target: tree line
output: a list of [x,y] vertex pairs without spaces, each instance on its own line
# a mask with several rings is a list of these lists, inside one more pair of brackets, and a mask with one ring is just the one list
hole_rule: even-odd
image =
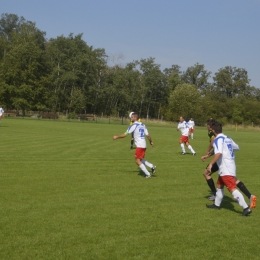
[[179,65],[173,65],[169,68],[162,70],[152,57],[138,60],[122,65],[117,64],[109,65],[108,57],[104,49],[90,47],[83,39],[83,34],[65,36],[61,35],[50,39],[46,39],[46,33],[37,28],[37,24],[15,14],[1,14],[0,25],[0,103],[7,109],[47,111],[77,114],[82,113],[92,113],[105,116],[126,116],[131,111],[136,111],[144,118],[154,118],[177,121],[180,114],[187,118],[193,117],[197,123],[203,123],[207,118],[212,117],[220,120],[225,123],[260,124],[260,89],[250,85],[247,71],[243,68],[228,66],[219,69],[214,75],[201,64],[197,63],[183,71]]

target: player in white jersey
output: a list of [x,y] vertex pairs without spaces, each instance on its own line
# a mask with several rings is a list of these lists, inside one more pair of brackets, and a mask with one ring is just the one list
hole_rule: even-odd
[[220,209],[220,205],[224,196],[224,187],[225,185],[234,198],[239,204],[243,209],[242,216],[248,216],[252,211],[245,201],[243,196],[240,192],[236,187],[236,169],[234,152],[239,150],[239,146],[230,138],[223,134],[222,133],[222,126],[220,123],[214,122],[211,126],[212,131],[216,137],[213,144],[214,156],[207,168],[210,175],[211,173],[212,167],[216,162],[219,169],[218,174],[219,172],[219,177],[217,183],[217,190],[216,194],[215,203],[210,205],[206,204],[207,208],[216,209]]
[[0,106],[0,119],[3,117],[4,113],[4,109]]
[[135,162],[144,173],[146,176],[146,178],[150,178],[151,176],[150,172],[149,172],[145,166],[147,166],[151,168],[152,174],[155,173],[156,166],[153,164],[149,162],[144,159],[146,150],[146,142],[145,138],[146,136],[152,146],[154,146],[154,145],[146,127],[143,123],[138,121],[139,118],[137,113],[132,113],[131,118],[133,124],[129,126],[126,132],[125,133],[118,136],[113,136],[114,141],[115,140],[120,138],[124,138],[129,134],[133,134],[134,139],[136,147],[135,154]]
[[188,123],[186,122],[182,116],[180,116],[180,122],[178,123],[177,130],[178,131],[180,130],[182,135],[179,141],[182,150],[182,154],[185,155],[186,153],[186,152],[185,148],[184,143],[192,153],[192,155],[196,155],[196,153],[193,149],[191,145],[189,143],[188,137],[190,132]]
[[194,137],[195,122],[194,121],[192,117],[188,122],[190,132],[190,136],[192,140]]
[[[207,164],[206,168],[203,173],[208,185],[212,192],[212,196],[208,197],[208,199],[214,201],[216,196],[216,192],[217,192],[214,182],[211,176],[212,176],[213,173],[218,171],[219,169],[217,162],[215,162],[212,166],[210,176],[207,169],[208,165]],[[215,138],[214,134],[212,131],[211,126],[215,121],[211,119],[207,121],[208,136],[209,138],[210,144],[207,149],[205,155],[200,158],[203,162],[212,155],[214,154],[214,151],[212,151]],[[254,195],[250,193],[246,186],[243,182],[236,178],[236,186],[247,196],[250,201],[250,208],[255,208],[256,206],[257,197]]]

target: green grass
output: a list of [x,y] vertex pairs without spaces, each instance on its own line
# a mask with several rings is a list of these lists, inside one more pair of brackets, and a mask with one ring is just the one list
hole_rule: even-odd
[[[125,132],[127,125],[100,124],[17,119],[3,119],[0,125],[1,145],[0,156],[1,160],[0,203],[1,214],[0,223],[0,259],[157,259],[260,259],[259,208],[254,209],[250,217],[241,217],[242,210],[226,190],[221,211],[210,210],[205,207],[209,190],[203,177],[202,173],[207,164],[200,161],[200,156],[204,154],[208,144],[206,128],[196,128],[195,138],[191,143],[198,154],[194,157],[190,155],[181,156],[178,141],[180,133],[173,128],[150,126],[149,131],[153,138],[155,144],[154,148],[149,147],[146,154],[147,160],[157,164],[156,176],[147,180],[141,175],[138,168],[134,163],[133,151],[129,150],[130,138],[113,141],[111,136]],[[241,150],[236,155],[238,178],[243,181],[250,191],[259,195],[259,147],[260,137],[258,132],[237,131],[223,131],[232,137],[240,146]]]

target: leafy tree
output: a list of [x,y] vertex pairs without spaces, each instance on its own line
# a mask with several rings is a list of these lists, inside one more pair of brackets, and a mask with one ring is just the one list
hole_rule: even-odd
[[166,119],[171,120],[178,120],[179,116],[182,116],[186,118],[193,117],[197,122],[200,121],[203,115],[202,106],[202,100],[201,96],[196,87],[196,86],[189,84],[179,84],[170,94],[170,96],[168,102],[169,105],[168,110],[166,115]]
[[220,69],[219,69],[217,73],[215,73],[215,77],[213,77],[215,86],[220,94],[224,94],[227,98],[232,98],[240,94],[244,94],[248,88],[249,86],[249,82],[250,80],[248,78],[247,71],[244,69],[228,66],[225,67]]
[[0,79],[3,96],[2,99],[4,100],[6,107],[14,107],[18,109],[36,109],[40,106],[42,107],[46,100],[46,87],[45,83],[48,72],[48,68],[46,63],[44,46],[45,38],[44,39],[45,33],[39,30],[34,23],[25,21],[14,30],[8,34],[9,40],[4,42],[5,35],[0,37],[3,43],[4,53],[0,61]]
[[207,88],[209,84],[208,80],[209,80],[211,73],[206,70],[205,71],[204,65],[196,63],[194,66],[188,67],[186,71],[182,74],[181,78],[183,82],[197,86],[197,88],[201,91],[205,91]]

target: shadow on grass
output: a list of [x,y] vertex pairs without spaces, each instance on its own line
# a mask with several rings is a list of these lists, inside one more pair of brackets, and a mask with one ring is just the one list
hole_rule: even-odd
[[[134,171],[128,171],[126,172],[137,173],[137,175],[144,178],[145,177],[147,176],[140,170],[136,170]],[[153,177],[157,177],[154,173],[152,176]]]

